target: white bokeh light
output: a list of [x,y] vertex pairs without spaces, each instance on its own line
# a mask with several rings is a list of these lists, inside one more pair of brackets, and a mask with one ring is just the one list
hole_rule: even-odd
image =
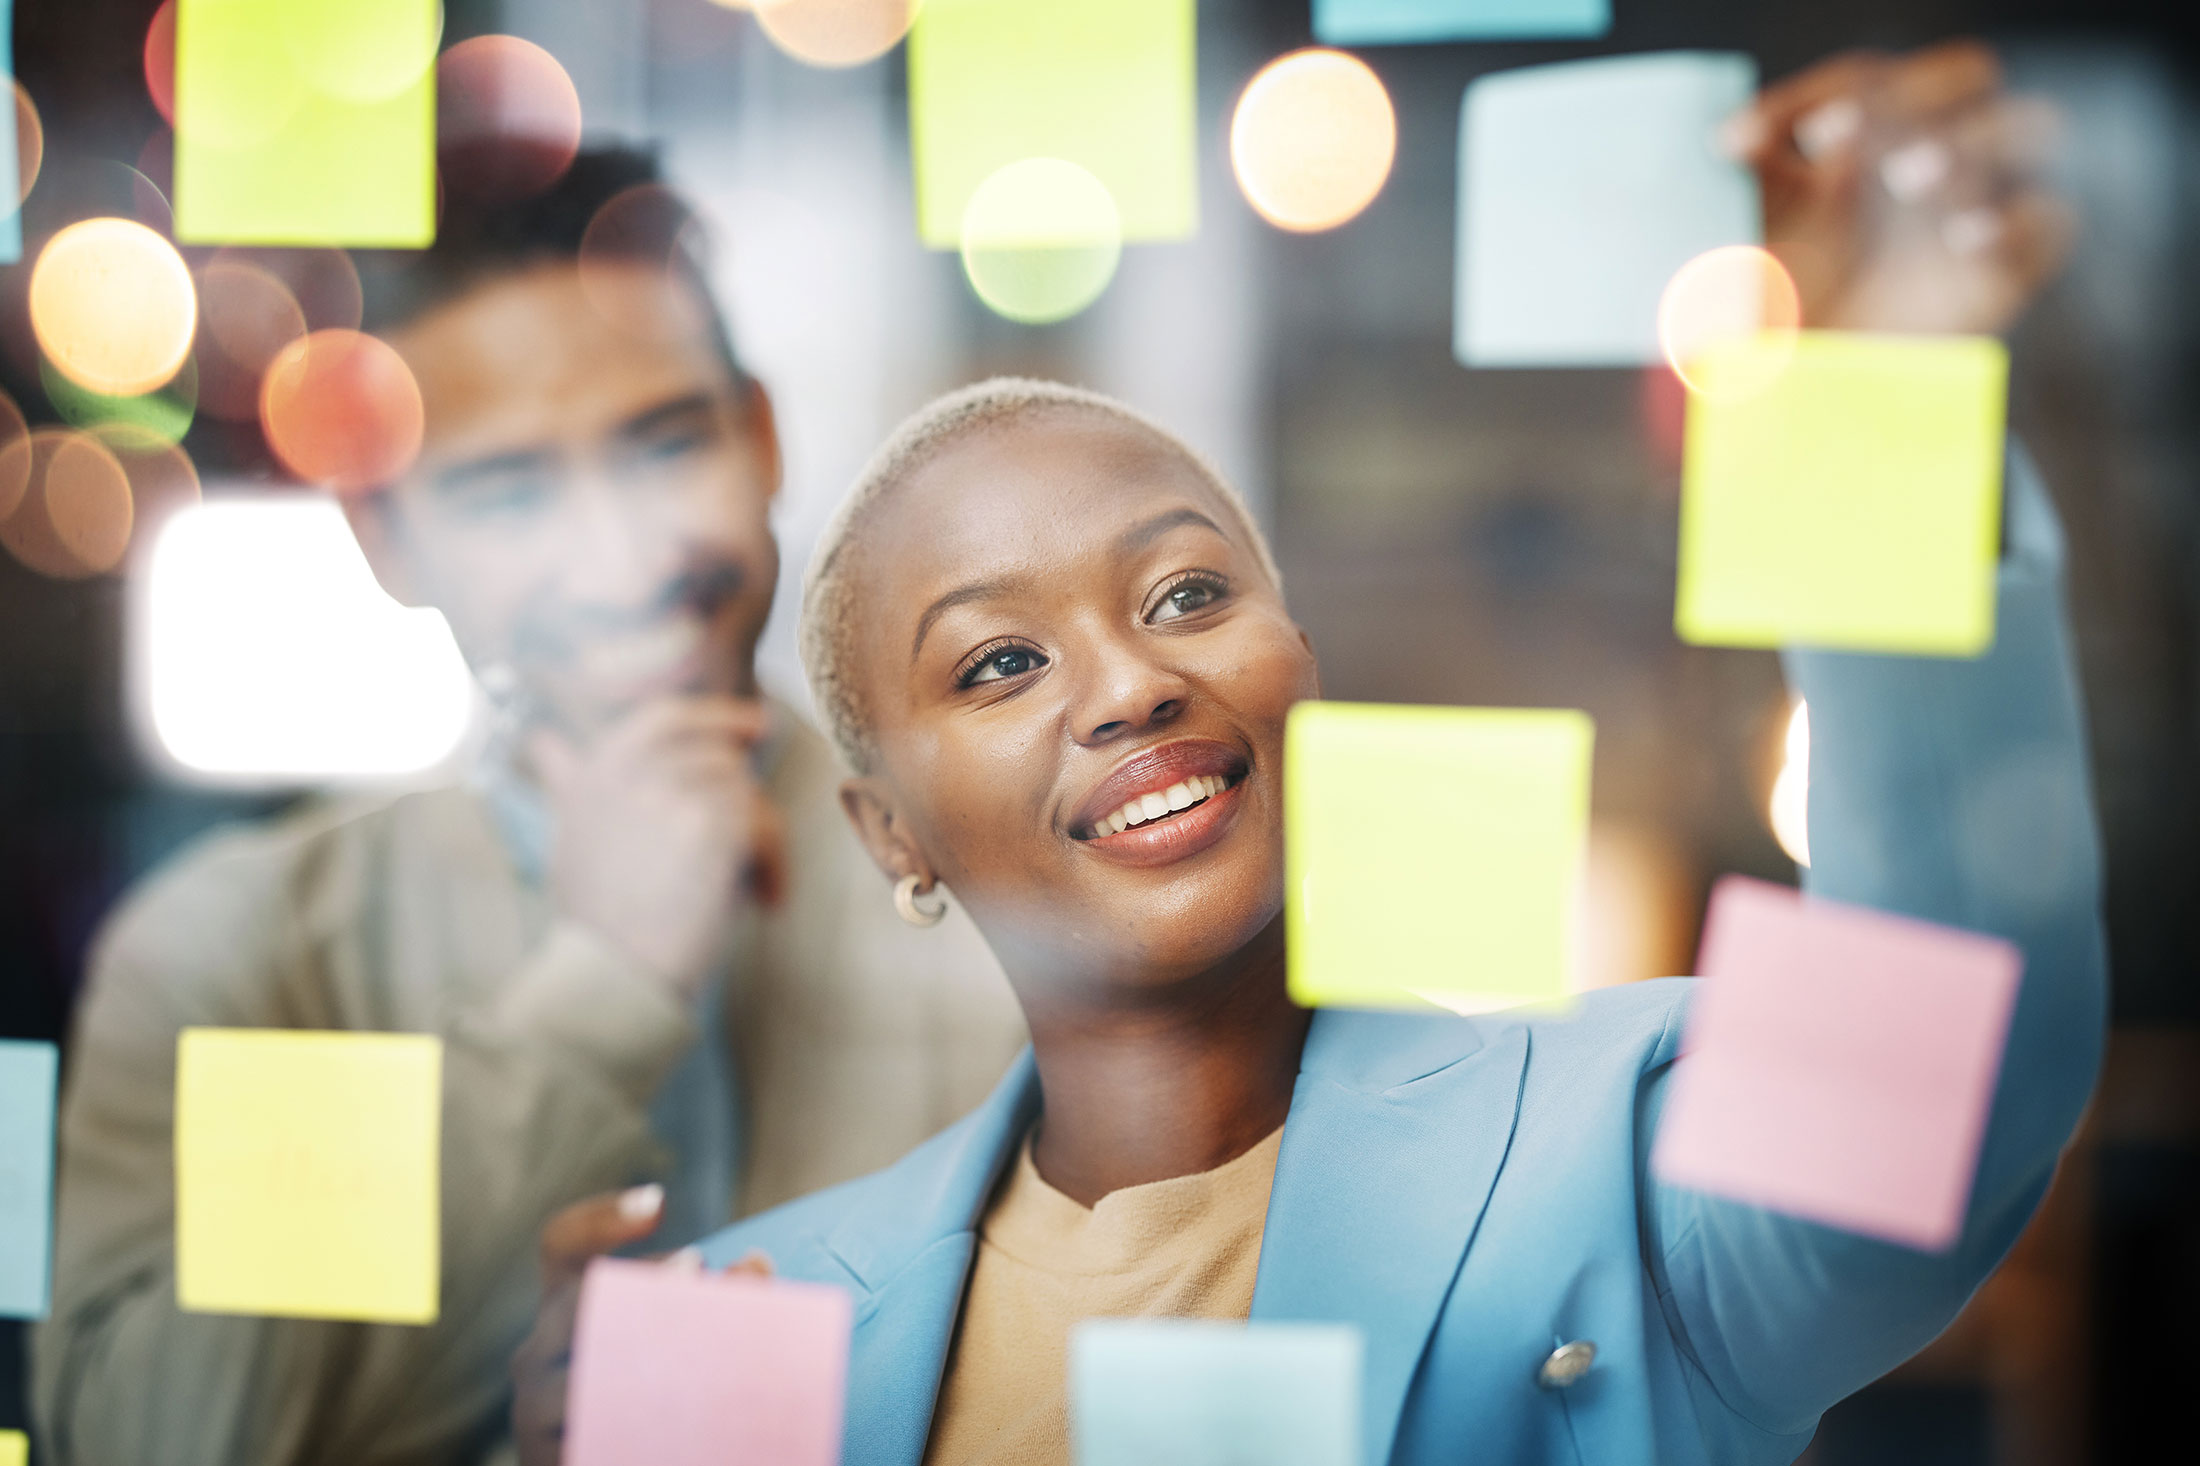
[[1768,821],[1779,845],[1798,866],[1809,868],[1808,809],[1810,742],[1808,705],[1798,698],[1793,705],[1784,736],[1783,763],[1773,785],[1768,803]]
[[138,570],[135,662],[145,723],[160,751],[186,772],[222,781],[277,784],[401,778],[423,774],[455,758],[476,719],[476,688],[442,614],[398,605],[379,586],[336,504],[324,498],[294,496],[214,500],[176,514]]

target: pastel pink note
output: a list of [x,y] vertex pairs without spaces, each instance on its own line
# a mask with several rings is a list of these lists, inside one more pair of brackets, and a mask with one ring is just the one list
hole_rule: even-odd
[[583,1285],[576,1323],[564,1453],[565,1466],[838,1466],[851,1320],[850,1297],[835,1287],[677,1270],[655,1263],[602,1259],[592,1264]]
[[1945,1251],[1960,1235],[2023,964],[2018,948],[2002,940],[1859,907],[1809,898],[1785,887],[1729,876],[1713,892],[1689,1024],[1651,1162],[1661,1180],[1924,1250]]

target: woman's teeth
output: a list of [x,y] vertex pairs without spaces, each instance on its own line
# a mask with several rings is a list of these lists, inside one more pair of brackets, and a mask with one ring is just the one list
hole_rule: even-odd
[[1094,837],[1107,835],[1160,818],[1167,814],[1187,808],[1223,791],[1229,784],[1223,776],[1193,776],[1158,793],[1148,793],[1133,799],[1094,826]]

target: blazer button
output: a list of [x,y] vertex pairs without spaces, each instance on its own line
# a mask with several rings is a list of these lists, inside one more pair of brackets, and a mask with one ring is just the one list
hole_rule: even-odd
[[1594,1362],[1597,1351],[1594,1341],[1578,1340],[1565,1343],[1552,1352],[1542,1364],[1537,1373],[1538,1384],[1547,1389],[1562,1389],[1572,1386],[1587,1374]]

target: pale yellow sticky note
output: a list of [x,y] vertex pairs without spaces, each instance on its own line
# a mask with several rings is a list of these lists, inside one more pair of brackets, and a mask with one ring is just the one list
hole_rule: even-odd
[[193,1028],[180,1034],[175,1100],[178,1303],[190,1311],[414,1323],[434,1321],[439,1293],[438,1168],[442,1045],[435,1037],[403,1034]]
[[962,243],[966,208],[982,184],[1003,169],[1033,158],[1064,160],[1095,176],[1114,198],[1123,242],[1169,240],[1190,237],[1197,225],[1196,13],[1194,0],[925,0],[909,37],[908,82],[913,163],[921,237],[932,248],[955,248]]
[[1993,640],[2007,386],[2007,351],[1992,338],[1895,336],[1808,332],[1799,338],[1728,342],[1690,365],[1701,387],[1688,404],[1676,625],[1684,641],[1759,648],[1787,644],[1943,656],[1976,656]]
[[0,1466],[28,1466],[28,1438],[24,1433],[10,1430],[0,1430]]
[[1289,715],[1284,762],[1287,962],[1291,995],[1301,1004],[1366,1007],[1442,1006],[1466,1012],[1566,998],[1573,922],[1587,828],[1593,723],[1579,711],[1457,708],[1308,702]]

